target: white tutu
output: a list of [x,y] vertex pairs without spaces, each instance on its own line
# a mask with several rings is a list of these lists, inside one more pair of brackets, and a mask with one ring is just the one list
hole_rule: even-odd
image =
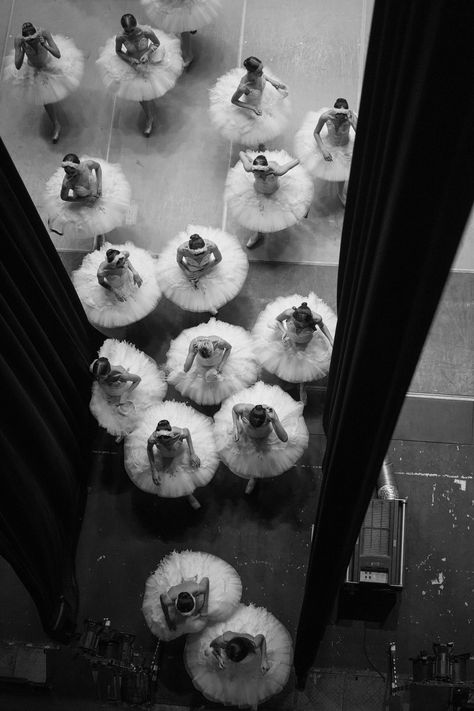
[[162,373],[152,359],[126,341],[120,341],[113,339],[107,339],[100,348],[98,356],[107,358],[112,365],[120,365],[130,373],[140,376],[141,382],[126,398],[133,404],[120,409],[115,405],[109,402],[106,395],[97,381],[92,384],[92,395],[90,403],[90,410],[98,421],[99,425],[107,430],[112,436],[123,436],[132,432],[142,416],[143,411],[151,405],[165,397],[167,386]]
[[305,168],[312,176],[329,181],[345,181],[349,179],[350,170],[355,134],[351,126],[349,133],[349,142],[343,146],[333,146],[328,139],[328,132],[326,124],[322,128],[320,135],[323,142],[332,156],[332,161],[325,160],[316,142],[313,134],[320,116],[330,109],[326,107],[317,112],[309,112],[306,116],[301,127],[296,134],[294,142],[295,153]]
[[[286,628],[269,612],[264,608],[240,604],[232,616],[224,622],[220,622],[207,627],[199,634],[193,634],[187,638],[185,650],[185,665],[194,685],[207,699],[226,705],[231,705],[243,708],[260,704],[281,691],[287,683],[290,674],[293,656],[292,640]],[[237,664],[228,660],[224,669],[219,669],[217,660],[211,652],[210,643],[226,632],[256,636],[261,634],[265,637],[269,670],[263,675],[260,668],[260,652],[250,655]]]
[[[263,91],[261,104],[262,116],[257,116],[252,110],[239,107],[231,103],[231,99],[245,74],[245,69],[238,67],[221,76],[210,91],[210,112],[211,122],[223,137],[231,141],[238,142],[246,146],[255,146],[273,139],[280,135],[287,125],[291,111],[291,105],[289,100],[267,81]],[[264,73],[276,81],[281,81],[264,67]],[[242,96],[240,100],[245,101],[246,97]]]
[[[213,432],[212,420],[182,402],[167,401],[147,409],[139,426],[125,440],[125,469],[132,480],[141,490],[163,497],[175,498],[192,494],[197,487],[205,486],[212,480],[219,463]],[[148,439],[155,429],[158,421],[167,419],[172,426],[189,429],[196,454],[200,460],[200,467],[195,468],[191,465],[188,445],[184,441],[180,453],[176,455],[168,469],[159,473],[162,483],[158,486],[153,483],[147,452]]]
[[84,68],[84,59],[83,54],[76,46],[73,40],[60,35],[54,35],[53,38],[60,52],[60,58],[56,59],[49,52],[45,68],[37,69],[29,64],[25,55],[21,69],[17,70],[15,66],[15,50],[9,53],[5,61],[4,78],[10,81],[25,102],[41,105],[53,103],[60,101],[73,91],[77,89],[81,81]]
[[[214,415],[215,425],[214,433],[219,455],[228,468],[235,474],[244,478],[271,478],[284,473],[296,463],[308,446],[309,434],[303,416],[303,404],[295,400],[276,385],[268,385],[258,380],[256,384],[231,396],[223,402],[220,410]],[[239,403],[247,403],[271,406],[276,412],[282,425],[288,436],[288,441],[282,442],[272,430],[270,435],[264,439],[253,439],[241,430],[239,441],[235,441],[233,435],[232,407]]]
[[[62,234],[67,224],[74,223],[77,236],[92,237],[109,232],[116,227],[124,224],[130,207],[131,199],[131,188],[120,166],[95,157],[82,156],[80,161],[94,160],[100,164],[102,171],[102,195],[93,204],[86,204],[86,201],[70,202],[62,200],[60,196],[63,180],[66,175],[62,167],[58,168],[46,184],[43,199],[43,203],[48,216],[48,226],[52,231]],[[92,172],[92,179],[95,180],[95,174]]]
[[[181,232],[167,244],[160,255],[157,266],[157,278],[165,296],[183,309],[197,312],[212,311],[220,308],[237,295],[244,284],[248,271],[248,259],[237,238],[230,234],[219,229],[195,225],[188,225],[185,231]],[[200,280],[196,289],[188,279],[175,260],[178,247],[194,233],[198,233],[204,240],[209,240],[215,243],[222,254],[222,261],[211,271]]]
[[[106,242],[100,250],[96,250],[86,255],[80,268],[72,273],[72,280],[87,316],[90,322],[94,325],[110,328],[125,326],[141,319],[153,311],[159,300],[161,293],[155,275],[155,261],[150,253],[130,242],[120,245],[113,244]],[[100,285],[97,279],[97,272],[101,263],[106,260],[106,251],[110,248],[129,251],[129,260],[144,282],[139,289],[130,279],[129,288],[129,294],[124,302],[118,301],[113,292]]]
[[221,6],[221,0],[140,0],[152,23],[166,31],[178,34],[182,32],[196,30],[210,23],[217,15]]
[[[311,204],[313,195],[313,184],[311,178],[299,164],[283,176],[278,177],[279,187],[273,194],[259,194],[254,187],[254,177],[252,173],[245,170],[240,159],[237,164],[229,170],[226,182],[224,197],[233,215],[240,224],[249,229],[267,233],[278,231],[295,224],[306,215]],[[248,157],[252,162],[257,155],[264,155],[269,162],[274,161],[281,165],[289,162],[293,159],[285,150],[278,151],[267,151],[263,153],[249,152]]]
[[293,344],[284,342],[282,338],[282,333],[276,324],[276,317],[282,312],[306,301],[312,312],[321,315],[324,323],[332,336],[334,337],[337,321],[337,316],[325,302],[312,292],[307,296],[295,294],[278,298],[269,304],[260,314],[252,331],[254,338],[253,342],[256,356],[259,362],[267,371],[276,375],[285,381],[298,383],[321,379],[326,376],[329,371],[332,350],[327,339],[317,326],[312,339],[304,349],[296,348]]
[[[216,405],[235,392],[244,388],[255,382],[258,376],[256,358],[253,351],[252,339],[249,333],[240,327],[211,318],[207,323],[182,331],[178,337],[172,341],[167,356],[166,370],[169,371],[168,380],[184,396],[190,398],[199,404],[208,405]],[[199,354],[197,355],[191,368],[186,374],[182,369],[187,356],[190,342],[197,337],[216,336],[227,341],[233,347],[220,375],[216,373],[214,367],[206,367],[199,363]]]
[[[142,608],[145,619],[152,633],[162,640],[169,641],[185,634],[200,632],[207,624],[225,620],[231,616],[240,602],[242,591],[242,584],[239,576],[233,567],[223,560],[211,554],[187,550],[180,552],[175,551],[163,558],[157,569],[147,580]],[[168,592],[170,588],[181,583],[185,580],[192,580],[199,583],[205,577],[209,578],[208,617],[190,617],[173,631],[168,628],[160,602],[160,595]]]
[[180,46],[180,40],[159,30],[142,26],[145,29],[152,29],[160,41],[160,45],[153,55],[149,62],[133,67],[118,56],[115,51],[115,37],[108,40],[96,61],[103,81],[107,89],[120,98],[135,101],[148,101],[162,96],[174,86],[183,69],[183,63]]

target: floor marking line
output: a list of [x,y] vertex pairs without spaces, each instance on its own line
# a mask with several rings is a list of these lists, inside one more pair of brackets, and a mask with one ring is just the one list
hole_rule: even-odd
[[443,478],[463,480],[473,480],[474,476],[470,474],[443,474],[428,472],[412,472],[396,471],[395,474],[398,475],[413,476],[429,478]]
[[107,146],[105,159],[108,163],[109,158],[112,136],[113,128],[115,113],[116,108],[117,96],[114,96],[113,103],[111,121]]

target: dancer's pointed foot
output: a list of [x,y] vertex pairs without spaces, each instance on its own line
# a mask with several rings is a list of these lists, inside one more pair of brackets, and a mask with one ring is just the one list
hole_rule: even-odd
[[58,141],[61,133],[62,127],[60,123],[57,121],[54,125],[54,130],[51,138],[52,142],[52,143],[56,144]]
[[193,509],[196,510],[200,509],[201,507],[201,505],[197,499],[192,495],[188,495],[188,501]]
[[254,248],[264,237],[263,233],[259,232],[256,233],[256,234],[249,238],[249,239],[246,244],[246,248],[250,249]]
[[304,389],[304,385],[300,384],[299,396],[301,401],[303,405],[306,405],[307,403],[307,393],[305,387]]
[[218,311],[216,308],[209,308],[209,313],[214,316],[217,315]]
[[148,118],[146,122],[145,127],[143,133],[146,137],[149,137],[152,131],[153,127],[153,118]]
[[255,478],[251,478],[248,482],[245,490],[245,494],[250,494],[252,493],[254,489],[256,484],[256,480]]

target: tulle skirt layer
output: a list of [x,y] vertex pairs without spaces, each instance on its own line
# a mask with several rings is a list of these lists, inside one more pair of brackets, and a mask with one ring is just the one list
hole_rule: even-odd
[[221,0],[140,0],[143,6],[152,23],[166,31],[178,34],[185,31],[197,30],[213,21],[219,12],[221,5]]
[[84,59],[83,54],[76,46],[73,40],[60,35],[54,35],[54,40],[61,54],[60,58],[56,60],[52,55],[48,55],[46,64],[42,69],[37,69],[29,64],[25,55],[22,67],[18,71],[15,66],[15,52],[10,52],[5,61],[4,78],[12,83],[14,88],[25,102],[40,105],[55,103],[61,100],[79,87],[82,78],[84,67]]
[[[180,552],[175,551],[163,558],[157,569],[147,580],[142,608],[145,619],[152,633],[161,639],[167,641],[189,633],[199,632],[210,623],[226,620],[236,609],[241,599],[242,585],[239,575],[231,565],[212,554],[187,550]],[[168,628],[160,602],[160,595],[168,592],[170,588],[187,580],[201,581],[206,576],[209,580],[208,617],[189,617],[173,631]]]
[[109,39],[102,50],[97,62],[102,79],[108,91],[120,98],[135,101],[146,101],[161,97],[174,86],[183,69],[183,64],[179,39],[168,35],[161,30],[153,29],[161,44],[147,63],[132,66],[120,58],[115,51],[115,38]]
[[[265,384],[259,380],[256,384],[233,395],[224,401],[220,409],[215,415],[215,437],[219,455],[228,468],[237,475],[244,478],[270,478],[280,475],[292,467],[299,459],[307,447],[309,435],[303,416],[303,404],[296,401],[278,386]],[[282,425],[288,436],[288,441],[282,442],[273,431],[266,439],[254,439],[241,430],[238,442],[233,439],[232,407],[239,403],[259,404],[272,407],[276,412]]]
[[[212,480],[219,462],[213,432],[213,428],[211,420],[184,403],[172,401],[167,401],[151,407],[146,410],[138,427],[125,440],[125,468],[132,481],[143,491],[163,497],[175,498],[192,494],[197,487],[205,486]],[[147,444],[149,436],[155,431],[157,423],[166,418],[172,426],[189,429],[196,454],[200,460],[200,467],[192,467],[187,443],[183,442],[180,450],[175,457],[168,468],[160,471],[161,484],[157,486],[153,481],[147,454]],[[155,462],[158,460],[155,447]]]
[[[246,146],[253,146],[270,141],[280,135],[287,126],[291,110],[290,100],[267,82],[263,91],[261,105],[262,115],[258,116],[249,109],[241,108],[231,103],[231,98],[237,89],[246,69],[235,68],[219,78],[210,92],[210,115],[212,124],[224,138],[240,143]],[[265,74],[278,82],[280,81],[265,68]],[[245,96],[240,98],[245,101]]]
[[283,341],[281,332],[276,323],[276,317],[285,310],[299,305],[306,300],[312,312],[321,315],[324,323],[333,337],[337,322],[337,317],[330,307],[312,292],[307,296],[295,294],[278,298],[272,302],[261,312],[253,329],[255,353],[261,366],[271,373],[288,382],[306,382],[320,379],[326,376],[329,371],[332,349],[328,341],[318,328],[314,333],[313,338],[304,349],[295,347],[292,343]]
[[[297,166],[279,178],[279,187],[273,194],[261,194],[256,192],[254,185],[254,175],[250,172],[246,172],[240,160],[235,166],[230,169],[227,177],[224,197],[228,204],[230,211],[241,225],[249,229],[267,233],[281,230],[298,222],[307,214],[313,197],[313,184],[311,178],[301,166]],[[274,161],[281,165],[292,160],[290,155],[282,151],[268,151],[263,153],[269,162]],[[258,153],[248,152],[249,159],[253,160]]]
[[145,409],[165,397],[167,386],[162,373],[154,361],[130,343],[113,339],[107,339],[100,348],[98,356],[108,358],[112,365],[122,365],[129,373],[140,376],[141,381],[137,387],[126,396],[126,402],[122,407],[110,402],[103,390],[97,382],[93,382],[90,409],[100,426],[106,429],[112,436],[122,436],[131,433],[140,420]]
[[[121,245],[113,244],[106,242],[100,250],[96,250],[86,255],[80,268],[72,273],[72,280],[87,316],[91,324],[107,328],[111,328],[125,326],[141,319],[153,311],[159,300],[161,294],[157,281],[155,271],[155,261],[151,254],[129,242]],[[143,280],[141,287],[136,286],[132,280],[128,280],[128,287],[122,295],[127,297],[123,302],[117,299],[113,292],[100,285],[97,279],[97,272],[101,263],[106,260],[106,251],[111,248],[130,252],[129,261]]]
[[[195,225],[188,225],[185,231],[181,232],[166,245],[159,258],[157,266],[157,277],[164,294],[172,301],[183,309],[196,312],[212,311],[220,308],[238,294],[244,284],[248,271],[248,259],[237,238],[230,234],[219,229]],[[200,279],[196,288],[187,278],[176,262],[176,249],[194,233],[198,233],[202,237],[215,243],[222,254],[223,259],[216,267],[205,276]]]
[[62,167],[57,170],[46,183],[43,203],[48,215],[48,224],[50,229],[59,234],[63,234],[67,224],[74,224],[77,236],[88,237],[93,237],[100,234],[105,234],[125,223],[131,202],[131,189],[120,165],[111,163],[95,157],[83,156],[80,161],[94,160],[100,164],[102,171],[102,196],[94,201],[89,201],[86,197],[82,201],[74,202],[63,201],[60,196],[63,180],[65,173]]
[[325,160],[314,138],[314,130],[321,114],[329,109],[324,108],[317,112],[309,112],[306,116],[301,127],[295,136],[295,153],[305,168],[312,176],[329,181],[336,181],[341,182],[349,179],[350,170],[355,134],[351,127],[348,142],[345,146],[335,146],[330,143],[326,124],[320,133],[323,142],[332,156],[332,161]]
[[[291,669],[293,654],[292,640],[286,628],[269,612],[264,608],[240,604],[235,612],[227,621],[207,626],[200,634],[189,635],[186,642],[185,655],[186,667],[195,687],[209,700],[226,705],[232,705],[242,708],[257,706],[281,691],[287,683]],[[269,670],[263,675],[260,668],[260,652],[250,655],[238,664],[228,660],[225,669],[219,669],[217,660],[211,652],[210,642],[228,631],[255,636],[261,634],[265,637]]]
[[[183,396],[188,397],[199,404],[210,405],[216,405],[231,394],[248,386],[256,381],[258,373],[256,357],[253,351],[252,339],[249,333],[240,327],[211,318],[207,323],[182,331],[178,337],[172,341],[167,356],[166,368],[168,372],[168,382],[174,385]],[[187,356],[190,342],[197,337],[216,336],[230,343],[232,347],[230,355],[226,361],[221,373],[217,375],[215,367],[206,367],[200,364],[197,357],[188,373],[183,372],[183,366]]]

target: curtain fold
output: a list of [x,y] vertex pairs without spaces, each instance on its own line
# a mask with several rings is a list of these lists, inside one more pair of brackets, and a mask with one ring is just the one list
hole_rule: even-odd
[[88,365],[94,356],[100,337],[89,325],[72,284],[4,145],[0,141],[0,222],[1,236],[0,283],[0,320],[2,336],[0,367],[3,401],[0,438],[2,457],[0,512],[0,553],[11,565],[35,601],[45,631],[55,639],[66,642],[74,627],[78,604],[74,567],[75,552],[85,502],[92,424],[89,412],[90,380]]
[[304,686],[307,672],[314,661],[358,535],[407,390],[431,324],[473,202],[474,106],[472,89],[474,2],[446,0],[389,3],[375,0],[342,237],[338,279],[338,320],[323,421],[327,442],[323,465],[323,479],[316,517],[305,590],[295,646],[295,668],[299,685]]

